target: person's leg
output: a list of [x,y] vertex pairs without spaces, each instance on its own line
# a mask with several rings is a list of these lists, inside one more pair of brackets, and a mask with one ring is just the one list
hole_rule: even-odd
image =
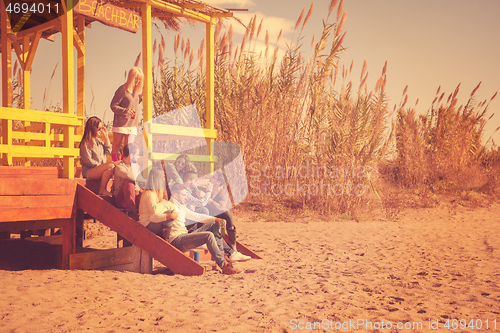
[[136,135],[134,134],[128,134],[130,135],[126,135],[126,140],[127,144],[133,143],[135,141]]
[[236,227],[235,227],[233,218],[229,210],[216,216],[217,217],[226,220],[226,229],[228,236],[228,244],[233,250],[237,251],[236,246]]
[[113,132],[113,138],[111,155],[113,161],[118,161],[119,159],[119,149],[121,145],[121,143],[123,139],[124,134],[115,132]]
[[136,197],[135,182],[125,179],[122,183],[121,187],[116,198],[115,203],[117,207],[125,209],[129,212],[136,213]]
[[171,243],[171,244],[182,252],[185,252],[189,250],[200,246],[206,244],[209,251],[219,267],[223,268],[225,261],[224,257],[217,244],[216,238],[212,232],[206,231],[201,232],[197,232],[189,234],[183,234],[175,238]]
[[107,189],[107,185],[109,180],[112,176],[114,172],[114,170],[115,164],[110,162],[108,163],[104,163],[91,169],[89,172],[88,177],[90,179],[101,179],[101,182],[99,190],[99,194],[106,195],[111,195],[111,194]]

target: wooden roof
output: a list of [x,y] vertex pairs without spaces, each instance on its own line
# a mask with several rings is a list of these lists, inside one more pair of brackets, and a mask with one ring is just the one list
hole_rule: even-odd
[[[232,13],[228,10],[209,5],[200,1],[192,0],[138,0],[134,1],[124,0],[79,0],[77,6],[92,8],[95,10],[97,6],[109,5],[119,7],[126,11],[136,12],[140,18],[141,9],[141,5],[148,2],[152,4],[172,4],[181,7],[185,13],[173,13],[169,10],[159,9],[157,5],[152,7],[152,17],[163,23],[166,29],[179,31],[182,17],[192,22],[198,21],[190,13],[198,13],[212,17],[232,17]],[[14,40],[24,36],[33,34],[41,30],[41,37],[50,40],[54,41],[54,35],[60,31],[58,16],[55,12],[49,13],[45,12],[41,14],[37,13],[32,13],[27,20],[23,19],[23,13],[15,14],[11,13],[12,31],[15,34],[10,34],[10,38]],[[95,21],[105,22],[91,16],[85,15],[85,24],[88,28]],[[24,0],[30,7],[34,4],[38,4],[39,0]],[[77,17],[79,15],[75,9],[74,13]],[[58,0],[59,5],[61,6],[61,0]],[[2,41],[0,37],[0,46]]]

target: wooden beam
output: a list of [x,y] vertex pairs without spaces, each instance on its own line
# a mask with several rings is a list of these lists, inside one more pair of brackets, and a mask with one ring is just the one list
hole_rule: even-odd
[[66,114],[44,111],[28,110],[24,110],[20,113],[18,108],[4,107],[6,108],[2,108],[2,118],[4,119],[26,121],[36,122],[40,122],[52,124],[57,124],[69,126],[77,126],[81,124],[82,118],[77,116],[73,114]]
[[183,3],[180,5],[182,8],[193,9],[204,9],[206,8],[206,4],[202,3]]
[[40,195],[15,195],[3,196],[0,202],[0,209],[11,208],[37,208],[42,207],[46,208],[61,207],[72,207],[74,198],[69,195],[47,195],[44,194]]
[[[214,25],[213,21],[206,24],[206,128],[209,130],[214,130],[215,126],[214,105],[215,85],[214,81],[215,69],[215,48]],[[206,141],[208,149],[209,156],[213,157],[214,151],[214,138],[210,137],[206,137]],[[214,160],[212,158],[206,169],[207,174],[214,171]]]
[[47,220],[21,221],[13,222],[0,222],[0,232],[4,232],[8,231],[13,232],[25,230],[49,229],[54,228],[62,228],[65,219],[49,219]]
[[4,209],[0,209],[0,223],[6,222],[25,221],[47,220],[60,219],[66,219],[71,218],[72,212],[72,207],[65,207],[43,208],[37,207],[39,208],[22,208]]
[[112,205],[108,203],[85,187],[77,185],[77,198],[78,208],[82,209],[104,224],[121,235],[133,244],[148,252],[151,256],[177,273],[184,275],[202,275],[204,272],[204,268],[171,245],[147,229]]
[[233,13],[231,12],[222,12],[218,13],[211,13],[210,16],[216,18],[226,18],[233,17]]
[[70,255],[70,262],[69,269],[84,270],[102,269],[107,267],[133,263],[135,254],[137,247],[128,247],[96,251],[77,253]]
[[25,36],[32,35],[51,29],[60,31],[61,29],[60,21],[57,19],[55,19],[36,26],[35,27],[20,31],[16,34],[17,38],[21,38]]
[[49,179],[31,178],[28,177],[24,178],[2,178],[0,185],[0,196],[12,196],[35,195],[39,195],[43,193],[45,195],[66,195],[73,196],[76,190],[76,184],[74,181],[70,181],[63,179]]
[[41,38],[42,32],[40,29],[35,35],[31,44],[27,59],[25,65],[27,70],[31,71],[32,64],[34,59],[39,42]]
[[[152,57],[151,26],[151,5],[148,3],[142,5],[142,49],[143,71],[144,76],[143,97],[143,123],[146,124],[152,120],[152,110],[153,106],[152,93]],[[144,140],[147,146],[148,147],[143,147],[145,152],[151,148],[152,138],[152,134],[143,131]],[[150,170],[152,167],[152,161],[148,158],[148,154],[144,153],[143,156],[143,165],[145,169]]]
[[[85,17],[80,15],[77,19],[78,32],[74,31],[79,40],[78,46],[77,65],[77,115],[81,117],[85,117]],[[83,135],[83,121],[82,125],[77,128],[77,135]]]
[[[158,0],[139,0],[142,2],[151,4],[152,7],[165,11],[172,13],[175,16],[179,16],[189,18],[201,22],[206,23],[212,20],[210,16],[202,13],[187,9],[175,4]],[[144,18],[143,23],[144,25]]]
[[[73,50],[73,31],[74,27],[73,20],[73,10],[67,10],[65,14],[60,17],[61,22],[62,44],[63,95],[63,111],[65,114],[74,115],[74,73]],[[64,178],[74,178],[74,156],[64,156],[63,159]],[[74,128],[67,127],[63,129],[64,137],[63,147],[67,148],[74,148]],[[73,0],[66,0],[66,4],[67,8],[73,8]]]
[[32,157],[59,158],[63,158],[67,156],[70,156],[74,158],[79,156],[79,149],[77,148],[51,147],[50,148],[44,147],[33,146],[11,145],[0,145],[0,153],[6,153],[10,155],[10,157]]

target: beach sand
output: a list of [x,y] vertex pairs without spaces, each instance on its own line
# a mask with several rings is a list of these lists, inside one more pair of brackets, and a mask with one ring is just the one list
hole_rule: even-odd
[[[171,276],[162,274],[148,275],[126,272],[103,271],[24,270],[18,271],[0,270],[0,332],[292,332],[296,331],[389,332],[428,332],[430,323],[440,331],[470,332],[493,331],[493,324],[500,330],[500,205],[495,203],[489,207],[470,210],[459,206],[452,209],[448,207],[403,210],[396,221],[379,219],[360,222],[350,221],[293,220],[269,221],[256,219],[256,214],[235,212],[239,240],[266,259],[237,265],[244,273],[234,276],[225,276],[213,270],[197,277]],[[113,245],[117,241],[113,232],[104,232],[85,243],[94,247]],[[459,328],[461,319],[479,324],[481,319],[482,328]],[[451,329],[454,322],[458,330]],[[393,329],[387,329],[389,321]]]

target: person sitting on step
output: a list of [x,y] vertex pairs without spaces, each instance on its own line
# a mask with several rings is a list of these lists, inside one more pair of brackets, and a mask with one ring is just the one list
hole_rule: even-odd
[[[231,258],[238,257],[238,253],[228,246],[225,241],[221,238],[220,231],[223,220],[206,215],[197,213],[190,210],[185,206],[187,194],[186,187],[182,184],[175,184],[170,189],[176,209],[178,215],[169,231],[167,231],[168,241],[175,247],[183,252],[196,248],[202,245],[206,244],[208,250],[224,274],[236,274],[241,272],[232,267]],[[203,223],[203,226],[189,233],[184,224],[186,217],[194,220]],[[224,256],[225,251],[229,254],[229,258]]]
[[123,148],[123,160],[115,166],[114,176],[113,193],[115,197],[115,205],[119,208],[125,209],[130,217],[137,220],[139,203],[140,197],[142,193],[142,190],[136,180],[136,175],[140,178],[140,168],[137,163],[140,156],[140,152],[138,147],[135,143],[130,143]]
[[[95,116],[93,116],[87,119],[81,143],[80,144],[80,161],[82,165],[82,175],[84,178],[91,179],[100,180],[100,187],[97,194],[111,196],[111,194],[107,189],[107,185],[114,172],[115,163],[111,162],[106,162],[106,155],[110,154],[111,150],[111,146],[107,130],[100,119]],[[104,142],[97,137],[100,132],[103,136],[105,141]]]
[[175,210],[175,206],[173,202],[165,200],[166,192],[165,178],[162,170],[158,168],[153,168],[150,172],[148,178],[145,191],[141,195],[139,206],[139,218],[138,222],[157,235],[167,240],[168,236],[165,231],[172,226],[174,221],[178,216]]

